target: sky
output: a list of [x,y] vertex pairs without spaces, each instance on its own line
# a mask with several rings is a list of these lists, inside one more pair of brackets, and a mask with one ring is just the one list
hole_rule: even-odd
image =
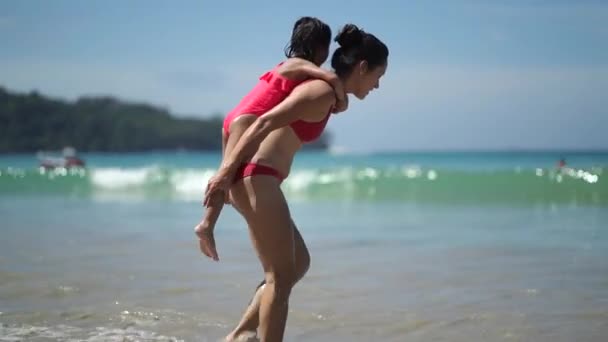
[[[293,23],[301,16],[316,16],[330,25],[334,36],[345,23],[353,23],[382,40],[390,49],[388,69],[378,88],[362,101],[350,96],[349,110],[332,117],[328,126],[334,147],[350,151],[429,150],[564,149],[608,149],[608,1],[517,1],[407,1],[311,0],[255,1],[57,0],[49,1],[1,0],[0,8],[0,85],[12,91],[27,92],[36,90],[43,94],[72,101],[81,96],[109,95],[128,101],[145,102],[166,108],[179,117],[206,117],[229,112],[257,81],[259,76],[284,59],[283,50],[289,39]],[[331,69],[328,61],[323,67]]]

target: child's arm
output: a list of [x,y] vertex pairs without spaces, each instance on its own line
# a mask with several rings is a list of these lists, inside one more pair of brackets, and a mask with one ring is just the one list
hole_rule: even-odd
[[332,86],[336,94],[336,103],[334,112],[341,112],[346,110],[348,106],[348,99],[341,81],[335,73],[324,69],[307,60],[299,59],[292,64],[288,75],[284,75],[289,78],[298,79],[312,78],[324,80]]

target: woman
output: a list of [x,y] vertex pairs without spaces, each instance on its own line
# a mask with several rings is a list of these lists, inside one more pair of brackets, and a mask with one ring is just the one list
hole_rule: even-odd
[[[308,269],[310,260],[306,246],[291,218],[289,208],[280,187],[281,182],[288,174],[295,154],[303,144],[319,137],[328,120],[336,100],[335,93],[329,84],[321,80],[309,80],[296,87],[288,97],[265,114],[257,118],[241,137],[233,149],[224,157],[224,161],[217,174],[209,181],[204,201],[206,206],[211,195],[217,191],[229,191],[233,205],[247,222],[251,239],[265,273],[265,286],[261,286],[253,300],[237,328],[226,339],[235,340],[245,332],[253,330],[258,323],[261,342],[282,341],[287,317],[289,296],[292,288]],[[388,50],[385,44],[372,35],[351,24],[346,24],[334,39],[340,46],[333,54],[331,63],[335,72],[341,80],[346,92],[364,100],[370,91],[379,87],[379,80],[385,73],[387,66]]]
[[[256,117],[265,113],[288,96],[297,85],[310,78],[316,78],[324,80],[333,86],[338,103],[334,112],[340,112],[345,110],[347,106],[347,98],[340,80],[335,73],[319,68],[327,60],[331,38],[331,30],[329,26],[318,18],[305,16],[298,19],[294,25],[290,42],[285,52],[287,59],[270,71],[261,76],[257,84],[224,119],[222,134],[223,155],[227,154]],[[215,245],[213,233],[215,225],[224,204],[225,196],[220,192],[216,192],[210,199],[203,218],[195,228],[195,232],[199,239],[199,245],[202,252],[215,261],[219,260]]]

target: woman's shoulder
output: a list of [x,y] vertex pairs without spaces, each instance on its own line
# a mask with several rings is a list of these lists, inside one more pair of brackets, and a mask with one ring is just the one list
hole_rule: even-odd
[[[305,81],[294,89],[291,94],[313,106],[309,108],[317,108],[319,113],[325,114],[336,104],[336,97],[333,88],[326,81],[315,79]],[[314,111],[316,114],[317,110]]]
[[308,79],[296,87],[294,91],[299,90],[297,91],[303,92],[311,96],[323,98],[324,97],[330,97],[335,98],[335,93],[332,86],[327,82],[323,80],[317,79]]
[[309,103],[313,103],[320,108],[330,108],[335,105],[336,101],[335,93],[331,85],[324,81],[316,79],[310,79],[295,87],[291,94]]

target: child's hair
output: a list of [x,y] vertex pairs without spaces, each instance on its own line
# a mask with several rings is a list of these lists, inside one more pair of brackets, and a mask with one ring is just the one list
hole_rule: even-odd
[[367,61],[369,69],[375,68],[381,65],[386,64],[389,53],[387,46],[372,34],[368,33],[352,24],[346,24],[337,35],[335,41],[341,46],[333,52],[331,63],[337,75],[342,76],[346,76],[350,74],[354,67],[358,62],[363,60]]
[[331,40],[331,29],[327,24],[317,18],[305,16],[297,20],[294,25],[290,42],[285,49],[285,54],[287,58],[296,57],[305,59],[311,62],[315,60],[316,54],[319,53],[319,49],[328,50]]

